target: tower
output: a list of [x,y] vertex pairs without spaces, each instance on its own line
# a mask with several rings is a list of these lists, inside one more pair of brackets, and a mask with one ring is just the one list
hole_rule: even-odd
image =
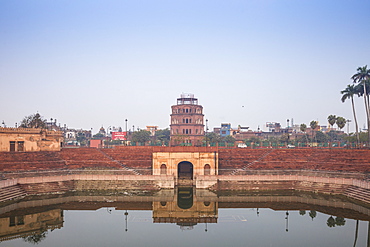
[[204,135],[204,122],[203,107],[200,105],[198,105],[198,99],[194,98],[194,94],[183,94],[177,100],[177,105],[171,106],[172,110],[171,118],[170,131],[171,145],[177,146],[178,145],[196,146],[200,146],[202,143]]

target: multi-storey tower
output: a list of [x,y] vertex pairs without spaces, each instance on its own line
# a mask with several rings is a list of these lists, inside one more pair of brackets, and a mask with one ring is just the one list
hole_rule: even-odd
[[197,146],[201,145],[204,138],[204,122],[203,107],[200,105],[198,105],[198,99],[194,98],[194,94],[181,94],[181,97],[177,99],[177,105],[171,106],[172,110],[170,127],[171,145],[188,145]]

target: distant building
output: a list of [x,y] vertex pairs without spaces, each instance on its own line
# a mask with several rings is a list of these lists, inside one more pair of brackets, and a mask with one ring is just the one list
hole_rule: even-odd
[[231,128],[231,124],[229,123],[221,123],[221,125],[220,132],[219,132],[221,137],[229,136],[231,134],[230,132]]
[[267,122],[266,125],[267,129],[268,127],[268,132],[281,132],[281,124],[276,122]]
[[60,131],[50,131],[45,129],[31,128],[0,128],[0,151],[11,152],[19,152],[42,151],[60,151],[62,146],[63,140],[63,133]]
[[158,130],[158,126],[146,126],[146,130],[150,132],[152,137],[153,136],[154,136],[156,131]]
[[103,140],[99,139],[91,139],[90,142],[90,147],[99,148],[105,147],[104,146],[104,144]]
[[203,107],[200,105],[198,105],[198,99],[194,98],[194,94],[182,94],[180,98],[177,99],[177,104],[172,106],[171,122],[170,127],[170,133],[171,145],[192,145],[194,146],[201,145],[204,137],[204,122]]

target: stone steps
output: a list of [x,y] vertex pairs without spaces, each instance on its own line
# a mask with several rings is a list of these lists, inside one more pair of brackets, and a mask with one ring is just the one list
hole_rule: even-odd
[[345,195],[348,197],[362,201],[369,203],[370,201],[370,190],[365,189],[354,186],[349,186],[345,192],[344,191],[344,195]]
[[25,197],[27,194],[20,186],[16,185],[12,186],[11,186],[3,188],[0,189],[0,202],[17,198]]

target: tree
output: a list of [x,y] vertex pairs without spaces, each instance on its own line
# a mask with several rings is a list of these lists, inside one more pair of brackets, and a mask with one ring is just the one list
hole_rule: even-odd
[[168,128],[161,130],[157,130],[155,133],[155,137],[159,142],[160,140],[161,144],[165,144],[167,145],[169,143],[170,139],[170,130]]
[[339,129],[343,129],[346,124],[346,119],[342,117],[338,117],[336,121],[336,123],[339,128]]
[[312,220],[317,216],[317,212],[314,210],[310,210],[309,215],[310,216]]
[[330,216],[327,221],[327,226],[330,227],[335,227],[336,223],[335,225],[335,219],[331,216]]
[[317,142],[322,143],[326,143],[328,140],[328,136],[324,133],[321,131],[317,131],[316,134],[316,138]]
[[221,139],[220,135],[217,134],[213,132],[209,132],[211,133],[207,133],[205,136],[205,142],[208,143],[218,143],[222,140]]
[[312,139],[313,141],[314,134],[318,126],[318,122],[314,120],[313,119],[310,123],[310,126],[312,130]]
[[140,143],[146,145],[144,144],[150,140],[150,132],[146,130],[141,130],[134,132],[132,135],[132,137],[131,141]]
[[32,114],[23,118],[19,127],[24,128],[37,128],[46,129],[47,127],[47,123],[46,125],[47,120],[42,117],[39,113],[35,113],[37,114]]
[[305,133],[306,143],[308,143],[308,138],[306,133],[307,127],[307,125],[303,123],[300,125],[300,129],[302,133],[303,131],[304,135]]
[[337,115],[329,115],[327,119],[331,127],[333,127],[336,122],[337,117],[335,116]]
[[352,108],[355,124],[355,130],[357,139],[357,143],[359,143],[358,125],[355,109],[355,106],[353,98],[354,95],[359,95],[359,92],[354,85],[347,85],[347,88],[341,91],[342,96],[341,101],[344,103],[347,99],[351,99]]
[[38,244],[43,240],[46,238],[47,234],[47,230],[41,229],[41,230],[37,232],[32,235],[24,237],[23,238],[24,241],[30,243],[34,244]]
[[335,220],[335,224],[338,226],[344,226],[346,222],[346,220],[342,217],[336,217]]
[[351,79],[356,83],[362,84],[363,88],[363,94],[365,107],[367,119],[368,133],[369,141],[370,143],[370,110],[369,99],[366,85],[367,83],[370,79],[370,69],[367,69],[367,65],[365,65],[365,66],[357,68],[357,73],[352,76]]
[[227,143],[234,144],[236,140],[235,139],[233,136],[227,136],[222,139]]

